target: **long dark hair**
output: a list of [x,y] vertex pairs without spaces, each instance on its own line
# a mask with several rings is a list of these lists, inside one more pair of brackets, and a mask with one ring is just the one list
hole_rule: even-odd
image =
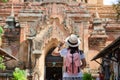
[[69,45],[68,50],[70,50],[70,53],[73,54],[76,52],[79,52],[79,47],[78,46],[76,47],[70,47]]

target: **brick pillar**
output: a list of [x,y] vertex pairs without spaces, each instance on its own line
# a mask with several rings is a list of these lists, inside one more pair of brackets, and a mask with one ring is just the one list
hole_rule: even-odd
[[38,80],[45,80],[45,55],[43,50],[42,53],[38,61],[38,65],[37,68],[40,75],[40,79]]
[[89,25],[88,22],[84,22],[83,25],[83,37],[84,35],[83,40],[83,47],[86,58],[87,63],[88,61],[88,53],[89,55],[88,50],[88,46],[89,48],[88,43],[88,35],[89,37],[88,29]]
[[25,39],[25,28],[23,27],[21,27],[20,34],[20,43],[24,41]]
[[26,33],[28,32],[28,28],[27,23],[21,23],[20,34],[20,43],[24,41],[25,39],[26,41]]

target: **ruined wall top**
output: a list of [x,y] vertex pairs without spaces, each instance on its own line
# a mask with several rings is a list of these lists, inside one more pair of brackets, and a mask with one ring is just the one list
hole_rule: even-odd
[[84,3],[93,4],[103,4],[103,0],[9,0],[9,2],[19,3],[20,2],[69,2],[67,3],[72,2],[76,2],[80,3],[80,2]]

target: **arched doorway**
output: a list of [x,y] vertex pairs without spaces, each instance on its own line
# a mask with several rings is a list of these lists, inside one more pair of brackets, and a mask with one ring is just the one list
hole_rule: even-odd
[[59,56],[53,56],[51,55],[52,51],[56,48],[54,47],[52,48],[48,51],[48,53],[45,59],[46,64],[45,62],[46,70],[46,79],[49,80],[62,80],[62,70],[63,62],[63,58]]

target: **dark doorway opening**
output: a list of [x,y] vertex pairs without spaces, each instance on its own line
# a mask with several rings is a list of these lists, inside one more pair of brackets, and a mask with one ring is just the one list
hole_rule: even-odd
[[46,80],[62,80],[62,67],[46,67]]
[[45,59],[46,64],[45,62],[46,68],[46,75],[45,79],[48,80],[62,80],[62,72],[63,62],[63,58],[59,56],[53,56],[51,55],[52,51],[56,48],[55,47],[51,48],[48,52],[48,53]]

